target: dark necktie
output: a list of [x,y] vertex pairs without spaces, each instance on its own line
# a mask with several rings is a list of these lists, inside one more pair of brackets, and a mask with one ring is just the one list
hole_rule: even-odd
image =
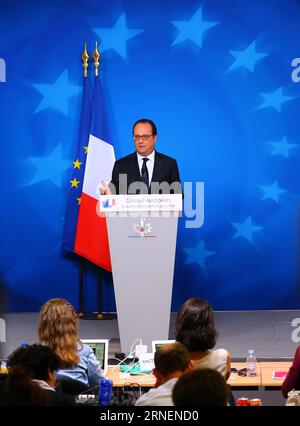
[[147,166],[146,164],[149,159],[147,158],[143,158],[143,163],[141,171],[142,177],[142,182],[144,182],[147,186],[148,190],[149,188],[149,176]]

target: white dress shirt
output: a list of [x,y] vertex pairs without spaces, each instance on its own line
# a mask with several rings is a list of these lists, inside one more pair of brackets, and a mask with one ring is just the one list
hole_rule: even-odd
[[135,406],[173,406],[174,404],[172,398],[172,391],[174,386],[178,379],[179,378],[173,378],[156,388],[151,389],[146,393],[145,393],[136,401]]
[[148,168],[149,181],[149,185],[151,184],[153,173],[155,157],[155,151],[154,149],[150,155],[146,157],[141,155],[137,153],[137,156],[140,173],[142,176],[142,172],[141,172],[143,164],[143,158],[148,158],[148,161],[146,162],[147,170]]

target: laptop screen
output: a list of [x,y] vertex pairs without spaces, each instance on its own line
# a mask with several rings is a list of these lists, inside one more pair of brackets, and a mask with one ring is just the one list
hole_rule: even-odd
[[109,340],[107,339],[81,339],[81,342],[86,344],[89,345],[94,352],[97,360],[99,361],[101,368],[105,376],[107,374],[108,364],[108,350]]
[[161,346],[165,344],[173,343],[176,341],[174,340],[156,340],[152,341],[152,351],[154,354],[156,350]]

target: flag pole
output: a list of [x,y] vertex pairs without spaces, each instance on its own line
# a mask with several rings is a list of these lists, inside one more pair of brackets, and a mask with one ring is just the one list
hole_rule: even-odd
[[98,44],[96,40],[95,45],[95,49],[92,56],[93,56],[94,62],[94,69],[95,77],[99,77],[99,67],[100,63],[99,60],[101,55],[100,54],[98,50]]
[[[79,307],[78,318],[85,320],[97,319],[98,320],[105,320],[116,319],[117,317],[116,313],[103,313],[103,287],[102,283],[104,275],[105,269],[97,267],[97,312],[85,312],[84,307],[84,279],[85,271],[87,268],[88,263],[84,259],[85,256],[81,257],[81,254],[79,250],[80,257],[79,264]],[[84,83],[88,83],[87,77],[88,77],[89,56],[86,48],[86,44],[85,42],[84,51],[81,57],[83,63],[82,64],[83,69]],[[96,41],[95,49],[92,55],[94,68],[94,73],[95,79],[99,78],[99,60],[101,55],[98,50],[98,44]],[[95,108],[95,105],[92,107]],[[92,113],[95,114],[95,111]]]
[[[103,301],[102,292],[103,294],[102,281],[103,273],[102,268],[99,267],[98,272],[98,284],[97,289],[98,295],[97,300],[98,298],[98,311],[96,315],[96,318],[102,320],[115,318],[116,316],[113,314],[103,314]],[[95,45],[95,49],[92,56],[93,56],[94,62],[94,72],[95,78],[99,78],[99,73],[100,59],[101,55],[98,50],[98,43],[96,40]]]
[[[97,296],[98,302],[98,311],[96,314],[96,319],[103,320],[115,319],[117,317],[115,313],[103,313],[103,288],[102,284],[103,280],[103,272],[104,272],[100,266],[98,269],[98,283],[97,288],[98,298]],[[99,73],[100,59],[101,55],[99,52],[98,47],[98,43],[96,40],[95,45],[95,49],[92,56],[94,60],[94,72],[95,78],[99,78]]]
[[[80,318],[84,318],[84,261],[82,257],[80,257],[79,264],[79,308],[78,317]],[[86,43],[85,41],[83,54],[81,55],[83,72],[83,77],[86,78],[88,77],[88,66],[89,56],[86,47]]]
[[[101,268],[99,268],[98,273],[98,283],[97,288],[98,298],[97,296],[98,302],[98,310],[96,315],[97,319],[104,319],[103,315],[103,311],[102,290],[102,272]],[[99,60],[101,55],[100,54],[98,50],[98,44],[96,40],[95,45],[95,49],[92,56],[93,56],[94,62],[94,72],[95,78],[99,78],[99,64],[100,64]]]
[[81,320],[84,316],[84,285],[83,281],[84,273],[84,262],[82,257],[80,257],[79,264],[79,307],[78,318],[81,318]]

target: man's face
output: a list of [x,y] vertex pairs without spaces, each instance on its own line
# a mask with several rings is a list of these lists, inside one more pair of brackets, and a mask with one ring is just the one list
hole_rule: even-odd
[[137,153],[144,157],[145,157],[151,154],[154,149],[155,143],[156,143],[157,135],[153,136],[152,133],[152,128],[150,124],[148,123],[139,123],[135,126],[134,131],[134,143]]

